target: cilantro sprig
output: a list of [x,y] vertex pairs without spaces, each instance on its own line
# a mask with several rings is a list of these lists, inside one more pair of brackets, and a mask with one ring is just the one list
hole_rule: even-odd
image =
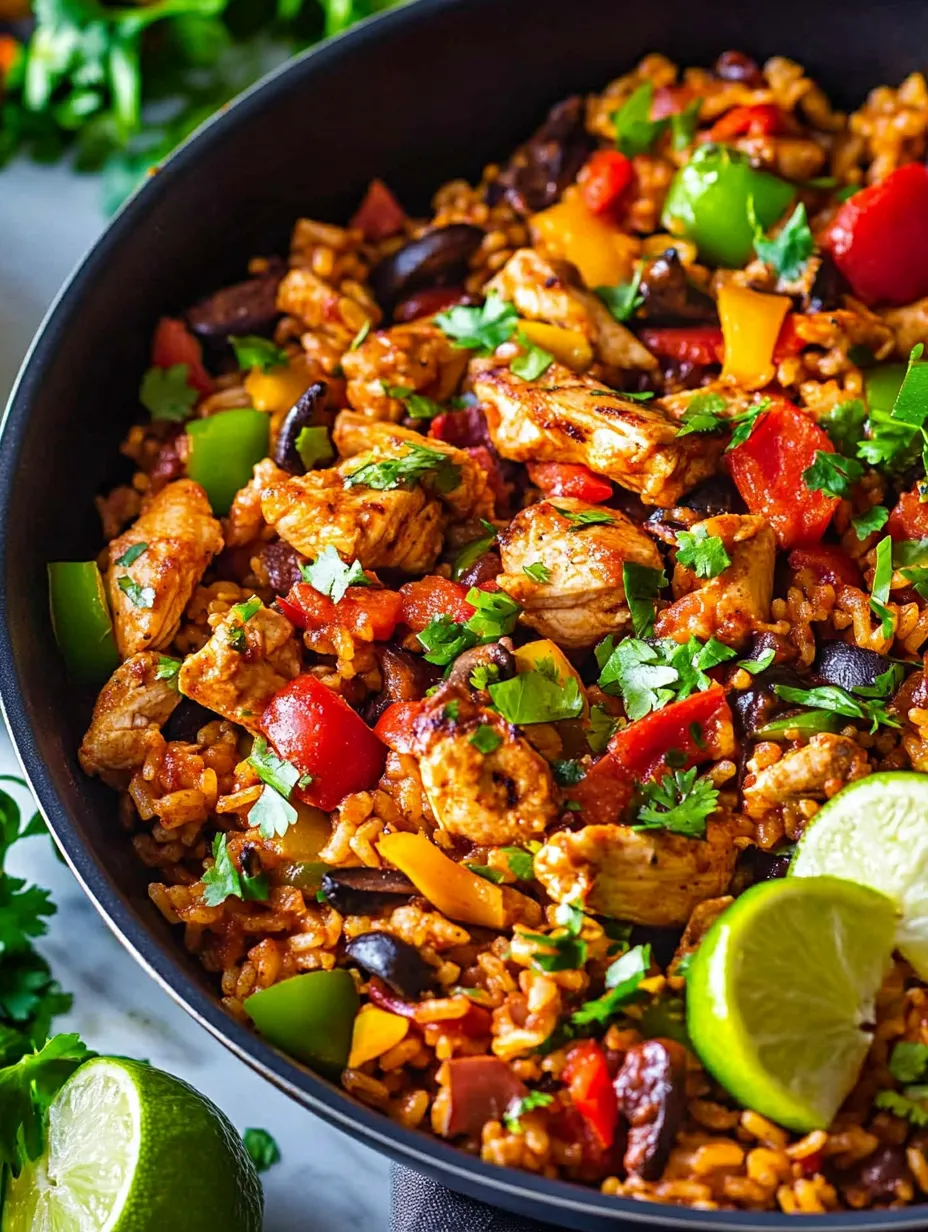
[[807,221],[805,205],[800,203],[774,238],[766,238],[756,216],[753,198],[748,198],[748,213],[754,236],[754,247],[758,257],[773,269],[778,276],[789,282],[795,281],[801,276],[814,249],[814,240]]
[[704,643],[692,636],[686,643],[679,644],[669,639],[648,641],[627,637],[617,645],[612,637],[608,637],[596,647],[596,657],[601,669],[598,685],[607,693],[621,694],[628,719],[633,721],[674,701],[683,700],[694,692],[707,690],[713,683],[706,673],[712,668],[735,657],[737,653],[714,638]]
[[615,517],[609,511],[597,509],[590,510],[574,511],[552,504],[552,508],[569,522],[569,531],[574,532],[579,532],[590,526],[597,525],[611,525],[615,523]]
[[416,484],[426,481],[440,493],[448,493],[459,486],[461,479],[460,468],[447,453],[410,442],[402,455],[364,463],[355,470],[344,476],[343,483],[346,488],[361,486],[376,490],[393,490],[399,488],[413,488]]
[[843,498],[848,496],[851,488],[863,475],[864,469],[860,462],[840,454],[818,450],[811,465],[803,471],[802,478],[809,491],[821,491],[831,496]]
[[554,1098],[552,1094],[536,1090],[530,1090],[524,1097],[512,1101],[503,1114],[503,1123],[509,1132],[519,1134],[524,1132],[521,1122],[521,1117],[526,1113],[535,1109],[547,1107],[553,1103]]
[[0,1175],[5,1164],[15,1178],[26,1163],[39,1157],[44,1149],[44,1117],[48,1107],[62,1085],[81,1064],[92,1056],[77,1034],[64,1034],[54,1037],[37,1050],[21,1056],[16,1062],[0,1070]]
[[431,420],[444,413],[446,408],[431,398],[416,392],[410,387],[381,382],[385,394],[402,402],[408,416],[413,419],[422,420]]
[[326,545],[313,563],[301,565],[301,573],[304,580],[320,593],[329,597],[336,603],[340,602],[350,586],[368,587],[372,585],[359,561],[344,562],[336,549],[331,545]]
[[705,837],[707,819],[717,808],[718,790],[708,776],[696,777],[696,766],[687,770],[674,769],[657,781],[644,784],[641,788],[642,801],[632,824],[635,829],[660,829],[697,838]]
[[709,535],[704,524],[695,525],[691,532],[685,531],[678,532],[676,538],[678,563],[690,569],[698,578],[709,579],[716,577],[731,565],[731,559],[720,537]]
[[265,785],[257,801],[253,804],[248,816],[250,826],[258,828],[263,838],[282,837],[298,818],[297,810],[290,802],[293,790],[298,786],[306,788],[312,780],[311,776],[301,774],[297,768],[274,753],[261,736],[256,738],[247,762]]
[[595,287],[595,293],[616,321],[623,323],[631,318],[635,312],[644,302],[644,298],[640,293],[640,285],[642,277],[642,267],[638,264],[630,281],[613,286],[606,285]]
[[166,368],[156,366],[148,369],[144,375],[139,390],[139,399],[155,421],[184,422],[189,419],[193,407],[198,399],[198,392],[187,383],[189,368],[187,364],[180,363]]
[[214,838],[212,850],[214,864],[204,872],[201,880],[204,887],[203,904],[209,907],[219,906],[230,897],[237,897],[244,900],[266,901],[269,892],[267,882],[263,874],[251,876],[237,869],[228,850],[226,834],[219,833]]
[[457,305],[433,318],[434,322],[457,348],[474,350],[478,355],[491,355],[498,346],[510,339],[517,329],[519,318],[515,307],[492,291],[481,306]]
[[634,946],[615,960],[606,971],[605,980],[606,992],[598,998],[584,1003],[570,1016],[571,1026],[586,1026],[594,1024],[604,1027],[628,1005],[637,999],[641,983],[647,977],[651,964],[651,946],[646,944]]
[[477,645],[492,642],[513,631],[521,610],[520,606],[503,591],[492,593],[473,587],[468,592],[465,600],[477,609],[465,622],[456,621],[446,613],[434,618],[416,637],[426,651],[425,660],[439,666],[447,666],[463,652]]
[[581,937],[584,920],[583,908],[575,904],[560,904],[555,911],[555,922],[559,927],[557,933],[543,934],[524,931],[518,934],[533,946],[532,964],[542,971],[548,973],[574,969],[582,969],[586,962],[588,950],[587,942]]

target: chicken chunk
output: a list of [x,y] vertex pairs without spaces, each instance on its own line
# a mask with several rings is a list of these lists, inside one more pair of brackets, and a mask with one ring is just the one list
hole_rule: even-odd
[[[414,744],[426,797],[439,825],[448,832],[484,846],[518,843],[541,836],[558,814],[557,792],[549,765],[499,714],[481,707],[467,688],[447,684],[428,700],[414,725]],[[471,740],[477,730],[487,728],[499,738],[498,746],[485,753]],[[455,717],[448,716],[448,705],[456,702]]]
[[744,812],[749,818],[758,819],[779,806],[796,803],[802,799],[825,800],[845,785],[871,773],[866,750],[849,737],[831,733],[817,733],[805,746],[786,752],[780,760],[759,771],[747,781],[744,790]]
[[262,534],[266,526],[261,507],[261,492],[273,483],[286,480],[288,473],[278,467],[272,459],[266,458],[255,464],[252,479],[236,493],[224,525],[226,548],[240,547],[254,542]]
[[429,496],[421,485],[383,491],[357,486],[346,487],[339,468],[280,478],[261,490],[262,515],[283,540],[304,556],[314,560],[325,547],[331,545],[346,559],[358,559],[365,569],[391,567],[414,573],[429,571],[442,549],[445,514],[439,501]]
[[469,353],[465,349],[454,347],[444,333],[429,320],[418,320],[372,334],[355,350],[344,352],[342,365],[347,381],[347,399],[354,410],[369,420],[400,421],[406,412],[403,400],[387,393],[385,387],[401,387],[442,402],[453,394],[466,368]]
[[296,317],[310,331],[319,331],[341,350],[346,350],[365,324],[376,325],[380,320],[380,312],[373,300],[359,287],[352,286],[352,295],[346,294],[343,289],[337,289],[307,268],[292,268],[281,281],[277,294],[277,311]]
[[[775,535],[763,518],[751,515],[723,514],[696,524],[709,537],[720,538],[731,564],[714,578],[699,578],[694,570],[676,561],[672,581],[675,602],[658,615],[655,625],[655,635],[683,642],[694,636],[702,640],[715,637],[731,647],[740,649],[760,625],[768,621],[773,588],[776,547]],[[698,533],[695,526],[689,532]]]
[[249,617],[249,608],[255,601],[233,607],[214,631],[212,637],[200,651],[186,658],[178,676],[180,693],[254,732],[259,732],[258,721],[272,696],[300,672],[301,656],[290,622],[277,612],[262,605]]
[[577,831],[559,831],[551,836],[534,858],[535,875],[552,898],[561,903],[581,902],[589,912],[651,926],[678,927],[685,925],[697,903],[725,894],[734,869],[737,853],[729,821],[709,821],[705,840],[659,830],[640,831],[625,825],[591,825]]
[[[504,572],[496,580],[523,608],[522,622],[565,647],[578,648],[592,645],[607,634],[621,631],[631,620],[623,585],[623,564],[630,561],[659,571],[663,564],[654,542],[618,510],[604,510],[576,499],[564,498],[542,502],[523,509],[498,537]],[[559,510],[574,514],[601,512],[612,518],[610,524],[574,525]],[[551,572],[545,582],[536,582],[523,570],[539,562]]]
[[579,285],[570,266],[548,261],[531,248],[518,249],[485,289],[513,303],[520,316],[580,332],[590,343],[597,358],[610,367],[618,370],[631,369],[654,370],[658,362],[628,328],[615,319],[596,295]]
[[667,507],[674,505],[682,494],[715,472],[724,442],[690,434],[678,439],[676,424],[660,406],[629,400],[599,382],[575,374],[561,364],[552,364],[539,382],[525,382],[492,357],[471,361],[473,388],[482,405],[494,445],[503,457],[516,461],[581,463],[639,495],[645,503]]
[[924,297],[904,306],[885,309],[880,314],[894,335],[897,356],[904,360],[908,359],[912,347],[919,343],[928,344],[928,297]]
[[109,545],[106,581],[119,653],[125,659],[143,650],[164,648],[171,643],[184,611],[211,558],[224,547],[220,523],[213,517],[204,490],[190,479],[179,479],[160,489],[134,524]]
[[[422,481],[425,487],[445,504],[453,517],[463,519],[493,516],[494,498],[488,486],[487,473],[466,450],[392,423],[374,422],[357,412],[343,411],[337,417],[333,432],[333,441],[342,459],[349,459],[365,453],[371,456],[363,462],[402,457],[412,450],[423,448],[446,456],[455,469],[457,481],[452,487],[435,479],[426,471]],[[345,475],[358,467],[353,464],[340,468]]]
[[115,671],[98,696],[90,724],[79,750],[80,765],[88,775],[98,774],[112,786],[124,788],[129,773],[141,767],[154,739],[181,699],[173,680],[158,678],[160,655],[153,652],[141,652],[128,659]]

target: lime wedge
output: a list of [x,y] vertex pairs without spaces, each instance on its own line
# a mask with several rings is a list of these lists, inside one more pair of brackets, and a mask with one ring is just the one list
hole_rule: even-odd
[[96,1058],[78,1069],[58,1094],[49,1111],[46,1153],[7,1185],[1,1232],[148,1232],[164,1228],[174,1232],[198,1232],[214,1228],[229,1232],[261,1232],[263,1199],[260,1182],[241,1141],[223,1113],[183,1081],[138,1063],[112,1058]]
[[806,830],[793,857],[789,876],[801,877],[835,876],[874,888],[893,900],[901,915],[895,944],[923,980],[928,978],[928,775],[900,771],[875,773],[844,788],[815,815]]
[[717,919],[698,948],[687,973],[687,1027],[694,1047],[705,1067],[742,1104],[800,1133],[827,1126],[853,1086],[872,1039],[866,1027],[873,1022],[875,997],[890,962],[897,919],[892,901],[873,890],[831,877],[769,881],[750,888]]

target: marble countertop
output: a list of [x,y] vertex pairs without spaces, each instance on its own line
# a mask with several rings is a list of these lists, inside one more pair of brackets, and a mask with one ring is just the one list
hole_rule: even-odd
[[[389,1222],[389,1161],[334,1130],[289,1100],[231,1055],[162,991],[121,947],[54,852],[47,837],[24,840],[10,857],[10,871],[50,889],[59,910],[40,946],[66,990],[74,994],[73,1012],[58,1021],[58,1030],[77,1030],[92,1048],[141,1057],[187,1080],[222,1107],[239,1129],[258,1125],[270,1131],[279,1143],[284,1159],[263,1177],[267,1203],[265,1232],[342,1232],[347,1229],[384,1230]],[[0,175],[0,405],[5,400],[33,334],[62,282],[105,225],[96,180],[21,162]],[[0,729],[0,775],[19,771],[5,732]],[[28,807],[24,792],[16,792],[22,806]]]

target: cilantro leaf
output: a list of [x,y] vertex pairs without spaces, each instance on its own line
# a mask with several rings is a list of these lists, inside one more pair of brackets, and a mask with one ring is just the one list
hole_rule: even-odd
[[136,608],[145,609],[153,608],[156,595],[154,588],[148,586],[142,587],[128,575],[121,575],[116,579],[118,588],[122,591]]
[[805,205],[801,203],[797,205],[790,217],[774,238],[765,238],[755,213],[753,198],[748,198],[748,214],[754,233],[754,247],[758,257],[774,270],[778,276],[789,282],[794,281],[802,275],[808,260],[814,250],[814,240],[807,221]]
[[629,282],[611,286],[599,286],[595,288],[595,293],[609,311],[615,320],[622,322],[629,320],[637,309],[645,302],[639,291],[642,275],[642,269],[640,265],[635,270],[632,278]]
[[251,752],[248,758],[248,763],[262,781],[287,799],[301,779],[300,773],[295,766],[277,756],[269,747],[265,739],[259,736],[255,738]]
[[644,784],[641,789],[643,802],[637,813],[637,820],[632,823],[634,829],[662,829],[672,832],[700,838],[705,837],[707,820],[717,806],[718,792],[709,775],[696,779],[696,766],[686,770],[675,770],[657,781]]
[[605,510],[584,510],[579,512],[552,505],[556,512],[566,519],[570,524],[569,531],[578,532],[591,525],[606,524],[615,524],[615,517],[609,512]]
[[490,684],[500,679],[500,670],[497,664],[489,663],[486,664],[478,664],[471,673],[470,680],[471,687],[478,691],[487,689]]
[[452,569],[452,579],[457,580],[482,556],[491,548],[497,537],[497,531],[493,524],[481,518],[481,524],[486,532],[486,535],[470,542],[463,547],[455,558]]
[[583,699],[576,678],[571,674],[565,681],[552,680],[538,669],[520,673],[511,679],[489,684],[489,692],[493,702],[504,718],[516,725],[552,722],[579,717],[583,710]]
[[76,1069],[92,1055],[76,1034],[55,1036],[38,1051],[24,1056],[15,1064],[0,1071],[0,1172],[4,1163],[16,1177],[27,1160],[39,1158],[44,1148],[44,1112],[58,1090]]
[[607,969],[605,981],[607,991],[599,998],[584,1003],[570,1016],[570,1023],[574,1026],[584,1026],[595,1023],[604,1026],[627,1005],[636,998],[642,981],[647,977],[651,962],[651,946],[646,944],[636,946],[620,956]]
[[47,928],[44,917],[50,917],[56,911],[48,890],[29,884],[23,879],[4,874],[0,881],[0,956],[30,948],[29,939],[45,935]]
[[552,1094],[535,1090],[530,1090],[527,1095],[510,1103],[503,1114],[503,1122],[507,1130],[512,1133],[520,1134],[524,1132],[519,1119],[528,1111],[549,1106],[555,1098]]
[[726,453],[730,452],[747,441],[756,427],[760,416],[770,407],[769,399],[764,399],[733,418],[729,422],[733,429],[732,437],[725,450]]
[[727,407],[727,400],[720,394],[713,392],[697,394],[690,399],[683,413],[676,436],[679,437],[694,433],[707,433],[716,431],[727,426],[727,419],[721,414]]
[[588,947],[580,935],[583,927],[584,917],[582,909],[574,904],[561,904],[556,908],[555,921],[562,931],[555,935],[521,931],[517,934],[535,947],[531,963],[542,971],[549,973],[565,970],[582,969],[586,962]]
[[884,536],[877,545],[875,554],[876,560],[870,602],[870,607],[881,621],[883,637],[888,637],[893,634],[892,617],[886,606],[889,599],[893,572],[892,547],[892,539],[888,536]]
[[[235,866],[228,851],[226,834],[215,835],[212,848],[214,865],[206,870],[201,879],[204,888],[203,903],[209,907],[221,905],[229,896],[244,899],[266,900],[268,896],[267,883],[262,874],[256,877],[243,877]],[[281,799],[267,786],[264,790]],[[252,814],[257,806],[252,805]]]
[[884,506],[875,505],[863,513],[851,519],[851,523],[857,539],[862,541],[870,535],[881,530],[888,520],[890,512]]
[[601,672],[599,683],[605,692],[616,691],[621,693],[628,718],[633,721],[654,710],[659,709],[674,697],[673,690],[669,686],[677,683],[679,674],[654,647],[641,640],[626,638],[613,650]]
[[503,743],[502,737],[487,723],[481,723],[468,738],[469,743],[473,745],[482,755],[489,755]]
[[869,438],[858,445],[858,456],[875,466],[881,466],[892,472],[905,470],[913,461],[915,441],[920,430],[924,431],[928,417],[928,362],[922,359],[924,347],[920,342],[911,350],[905,375],[888,414],[871,405],[868,423]]
[[499,870],[486,865],[471,863],[465,861],[464,865],[468,870],[485,879],[497,885],[502,884],[505,878],[503,873]]
[[387,395],[403,402],[409,418],[425,420],[434,419],[439,415],[445,413],[445,408],[439,403],[430,398],[415,392],[411,387],[391,385],[385,382],[381,382],[384,391]]
[[163,655],[159,655],[155,678],[161,680],[176,681],[180,669],[182,665],[182,661]]
[[650,115],[654,92],[653,82],[645,81],[640,84],[613,115],[616,147],[629,158],[647,152],[667,128],[669,119],[651,120]]
[[903,1084],[919,1082],[925,1078],[928,1070],[928,1046],[917,1042],[902,1041],[895,1044],[889,1060],[889,1069],[895,1079]]
[[519,881],[530,881],[534,879],[533,852],[517,847],[502,847],[502,851],[506,856],[510,871]]
[[519,318],[515,307],[491,291],[481,307],[457,305],[442,313],[436,315],[433,320],[446,336],[452,339],[455,347],[474,350],[480,355],[489,355],[510,338],[517,329]]
[[521,330],[517,335],[517,340],[524,349],[523,353],[514,357],[510,364],[511,371],[521,379],[528,382],[535,380],[542,375],[551,365],[554,361],[554,355],[533,343]]
[[678,532],[676,537],[677,551],[677,562],[693,571],[697,577],[708,579],[716,577],[731,565],[731,560],[720,537],[709,535],[704,524],[697,524],[692,532],[682,531]]
[[585,777],[586,772],[579,760],[569,759],[554,759],[551,764],[555,780],[560,786],[571,786],[577,784]]
[[748,672],[752,675],[756,675],[762,672],[772,664],[776,656],[775,650],[771,648],[767,648],[757,659],[742,660],[738,662],[737,666]]
[[150,413],[154,421],[184,422],[190,418],[190,413],[198,398],[198,392],[187,383],[189,369],[187,364],[177,364],[168,368],[156,367],[149,368],[143,376],[139,392],[139,399]]
[[444,613],[437,617],[433,617],[425,628],[417,633],[417,639],[426,651],[424,657],[426,661],[439,666],[447,666],[463,652],[477,645],[478,637],[462,623]]
[[323,426],[308,426],[301,429],[296,441],[296,449],[307,471],[312,470],[318,462],[331,461],[335,455],[333,447],[329,438],[328,430]]
[[281,1160],[281,1153],[278,1145],[273,1137],[267,1130],[260,1128],[246,1128],[242,1136],[244,1145],[258,1173],[264,1173]]
[[235,626],[228,626],[226,634],[230,646],[239,653],[244,653],[248,647],[247,638],[244,626],[263,606],[259,597],[253,596],[247,600],[232,606],[231,613],[239,623]]
[[862,439],[864,426],[867,416],[866,408],[862,399],[851,399],[836,404],[819,418],[819,424],[826,432],[837,450],[844,455],[853,457],[856,453],[858,445]]
[[683,700],[694,692],[707,690],[713,684],[706,672],[719,665],[736,657],[736,652],[713,637],[703,644],[693,636],[685,643],[679,644],[667,639],[663,644],[664,652],[669,655],[670,665],[677,671],[678,679],[675,691],[679,700]]
[[359,561],[346,564],[332,545],[326,545],[313,563],[301,565],[301,573],[304,580],[320,593],[329,597],[337,604],[343,598],[349,586],[357,586],[368,587],[372,585]]
[[132,544],[121,556],[116,559],[115,564],[120,566],[129,567],[149,548],[147,543],[142,542]]
[[886,712],[885,705],[879,700],[868,702],[860,701],[838,686],[830,685],[819,686],[808,690],[780,685],[775,685],[775,691],[783,700],[793,704],[823,711],[827,711],[855,719],[864,719],[871,723],[871,732],[875,732],[879,724],[892,727],[900,727],[899,722]]
[[632,561],[625,561],[622,568],[623,587],[633,626],[636,637],[645,637],[652,629],[655,617],[655,599],[659,596],[660,590],[668,584],[664,571],[645,566]]
[[447,493],[458,487],[461,479],[461,470],[445,452],[416,444],[407,444],[405,453],[400,456],[365,463],[343,478],[343,484],[347,488],[359,485],[375,490],[391,490],[402,487],[410,488],[427,478],[438,492]]
[[610,740],[619,726],[619,721],[611,715],[603,704],[591,706],[589,718],[590,725],[587,734],[587,742],[593,754],[600,754],[604,752]]
[[521,611],[520,606],[504,591],[492,592],[484,591],[472,586],[466,596],[466,601],[476,609],[474,613],[466,622],[466,628],[483,641],[494,641],[513,632]]
[[822,491],[829,495],[842,498],[847,496],[852,485],[860,479],[864,472],[863,466],[855,459],[839,454],[818,450],[812,464],[802,472],[802,478],[809,491]]
[[268,839],[285,835],[290,827],[298,820],[298,812],[289,800],[272,786],[266,782],[261,794],[251,807],[248,816],[249,824],[258,829],[263,838]]
[[551,572],[550,568],[540,562],[536,562],[529,565],[523,566],[523,572],[532,580],[539,584],[545,584],[550,580]]
[[893,419],[916,428],[922,428],[928,419],[928,360],[923,360],[924,344],[919,342],[911,350],[905,376],[894,401],[891,413]]
[[234,351],[239,368],[243,370],[257,368],[263,373],[277,367],[288,367],[289,361],[287,353],[269,340],[259,336],[236,336],[230,335],[228,339]]
[[918,1127],[928,1126],[928,1110],[920,1103],[914,1101],[903,1094],[892,1090],[883,1090],[878,1092],[874,1100],[874,1107],[886,1110],[899,1117],[907,1120]]

